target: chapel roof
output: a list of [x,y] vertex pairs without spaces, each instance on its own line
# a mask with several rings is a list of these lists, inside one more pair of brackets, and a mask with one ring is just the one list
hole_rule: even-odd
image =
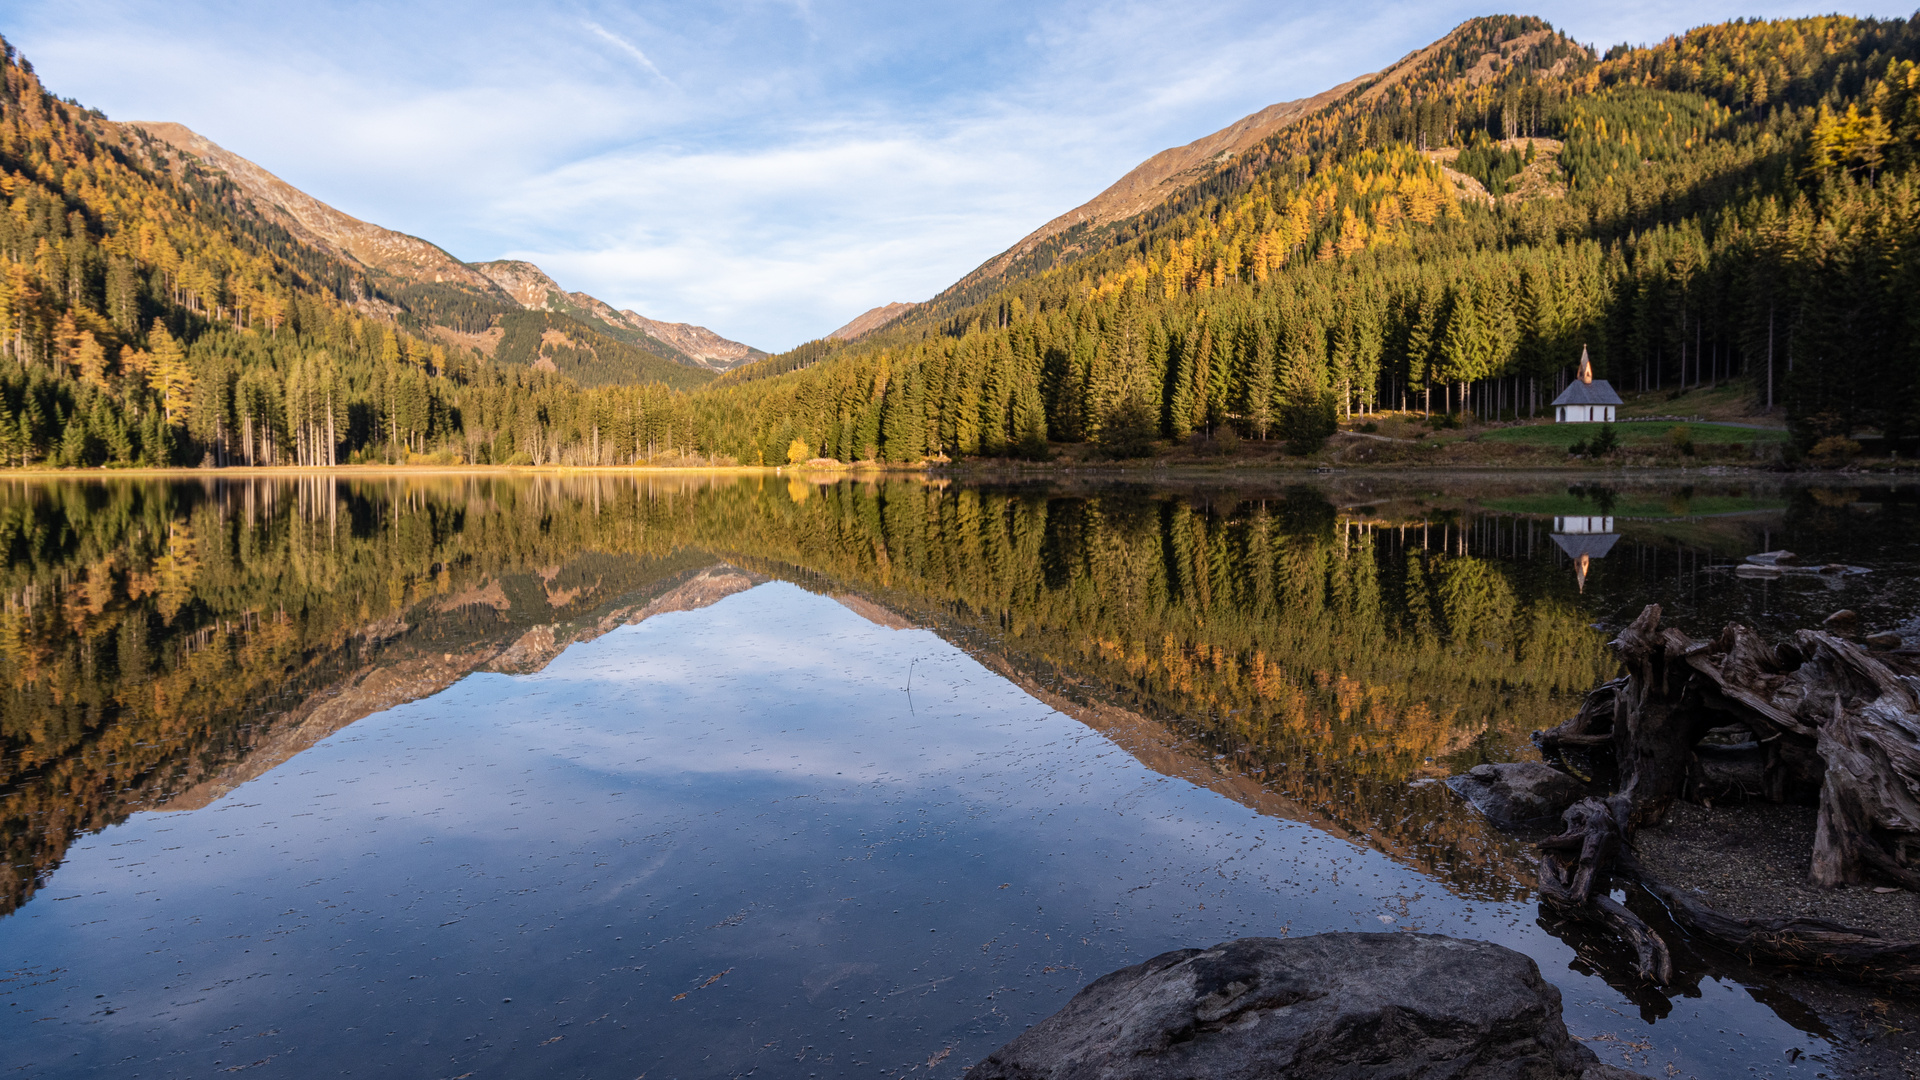
[[1595,379],[1589,354],[1584,344],[1577,377],[1553,402],[1553,406],[1572,405],[1619,405],[1623,403],[1608,381]]
[[1570,557],[1577,558],[1584,554],[1591,558],[1604,558],[1620,538],[1618,534],[1557,534],[1551,534],[1551,539]]
[[1574,381],[1553,401],[1552,405],[1622,405],[1622,400],[1606,380],[1595,380],[1590,383]]

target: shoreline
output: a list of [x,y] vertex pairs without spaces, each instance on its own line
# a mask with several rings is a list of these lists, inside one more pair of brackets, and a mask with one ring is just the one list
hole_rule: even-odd
[[318,466],[123,467],[0,469],[0,479],[100,479],[109,478],[150,479],[310,477],[421,476],[448,475],[603,475],[632,474],[699,475],[709,474],[785,476],[813,475],[832,476],[909,473],[922,475],[929,471],[925,465],[879,465],[860,463],[835,468],[741,465],[662,466],[591,466],[425,465],[371,464]]
[[1500,462],[1406,462],[1331,465],[1305,458],[1294,462],[1204,463],[1142,459],[1137,465],[1112,462],[1029,463],[995,459],[944,465],[928,473],[960,481],[1009,482],[1061,478],[1134,480],[1255,478],[1278,475],[1335,477],[1415,475],[1458,477],[1549,475],[1594,478],[1611,476],[1626,480],[1669,478],[1689,479],[1743,477],[1786,479],[1821,478],[1846,481],[1920,479],[1920,461],[1894,468],[1784,468],[1737,464],[1705,464],[1699,465]]
[[831,466],[694,465],[690,466],[618,465],[426,465],[370,464],[319,466],[119,467],[0,469],[0,479],[134,479],[522,475],[724,475],[824,479],[922,476],[929,479],[994,482],[1075,479],[1153,480],[1250,479],[1279,475],[1358,476],[1427,475],[1466,476],[1614,476],[1622,479],[1756,477],[1860,481],[1920,479],[1920,460],[1840,468],[1799,468],[1726,463],[1694,465],[1582,462],[1400,462],[1330,464],[1310,458],[1203,461],[1145,458],[1128,461],[1073,460],[1042,462],[986,458],[948,462],[903,464],[860,462]]

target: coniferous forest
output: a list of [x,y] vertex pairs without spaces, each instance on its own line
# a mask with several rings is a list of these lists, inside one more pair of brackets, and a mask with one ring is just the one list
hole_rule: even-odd
[[573,365],[529,364],[536,331],[577,352],[565,326],[503,326],[517,344],[490,357],[469,344],[488,317],[427,288],[404,287],[283,231],[220,172],[42,88],[29,63],[6,47],[0,112],[0,414],[0,459],[16,466],[321,464],[418,461],[485,464],[784,463],[798,456],[908,463],[944,455],[1044,456],[1051,442],[1127,443],[1207,432],[1309,444],[1345,419],[1398,409],[1520,418],[1541,414],[1587,348],[1599,375],[1630,391],[1747,381],[1760,403],[1779,407],[1801,443],[1870,430],[1898,443],[1920,435],[1919,263],[1920,21],[1832,17],[1710,25],[1648,47],[1617,46],[1598,56],[1532,17],[1481,18],[1300,119],[1139,216],[1057,233],[983,269],[876,333],[849,343],[822,339],[707,381],[666,377],[648,355],[581,354]]

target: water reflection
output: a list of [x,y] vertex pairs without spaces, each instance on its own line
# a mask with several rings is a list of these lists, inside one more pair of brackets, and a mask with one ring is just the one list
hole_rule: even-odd
[[1573,561],[1576,583],[1580,592],[1585,593],[1587,575],[1593,559],[1604,558],[1620,537],[1614,530],[1614,519],[1609,515],[1587,515],[1569,516],[1555,516],[1552,537],[1556,545]]
[[[1823,615],[1834,583],[1744,582],[1726,572],[1746,552],[1781,546],[1878,570],[1836,586],[1869,623],[1902,611],[1914,500],[1905,491],[1702,488],[1687,492],[1421,482],[1223,490],[1019,489],[604,478],[12,485],[0,513],[6,548],[1,811],[8,872],[6,1052],[53,1076],[52,1047],[77,1038],[86,1065],[188,1048],[161,1020],[191,1020],[191,1072],[261,1060],[287,1072],[381,1059],[420,1072],[440,1062],[552,1062],[583,1072],[644,1059],[683,1075],[819,1071],[968,1063],[1092,976],[1155,950],[1246,933],[1409,926],[1510,941],[1567,988],[1576,1029],[1650,1041],[1646,1054],[1715,1072],[1730,1064],[1708,1031],[1732,1022],[1816,1049],[1729,978],[1786,1001],[1750,972],[1702,967],[1687,998],[1604,984],[1607,957],[1534,926],[1524,848],[1485,827],[1428,779],[1517,753],[1608,669],[1604,626],[1656,598],[1703,626],[1728,615],[1788,622]],[[255,1023],[282,1041],[247,1058],[213,1033]],[[703,1035],[661,1033],[671,1004],[695,1010]],[[1583,567],[1562,539],[1616,536]],[[1620,1027],[1629,1002],[1661,1025]]]

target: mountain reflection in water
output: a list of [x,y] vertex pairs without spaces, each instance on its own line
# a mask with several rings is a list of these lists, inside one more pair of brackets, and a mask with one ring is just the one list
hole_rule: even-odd
[[[1737,581],[1725,569],[1745,553],[1791,543],[1818,558],[1896,569],[1915,515],[1911,492],[1798,490],[1591,491],[1523,481],[1150,490],[1096,487],[986,490],[925,483],[607,477],[13,483],[0,490],[0,538],[6,545],[0,811],[5,860],[0,946],[54,903],[88,908],[105,931],[11,951],[0,1042],[43,1050],[99,1003],[74,984],[150,913],[90,835],[125,821],[159,864],[160,831],[277,789],[275,828],[298,829],[287,799],[341,797],[342,821],[289,845],[199,842],[198,859],[237,871],[401,852],[341,783],[363,779],[448,804],[433,820],[494,872],[411,853],[419,873],[371,877],[325,944],[274,977],[306,982],[334,969],[324,955],[425,904],[460,922],[493,905],[493,921],[432,951],[500,957],[510,921],[597,919],[653,958],[587,965],[609,1034],[567,1067],[617,1059],[682,1075],[848,1073],[951,1055],[954,1072],[1065,999],[1013,992],[999,942],[1024,941],[1053,993],[1158,950],[1244,934],[1406,926],[1493,938],[1527,949],[1565,989],[1575,1030],[1647,1042],[1634,1064],[1718,1070],[1733,1063],[1708,1032],[1731,1021],[1818,1049],[1786,1022],[1821,1031],[1749,972],[1703,972],[1684,1006],[1622,981],[1603,951],[1576,951],[1533,924],[1526,846],[1487,827],[1430,778],[1529,754],[1528,733],[1561,720],[1581,692],[1612,672],[1604,628],[1657,599],[1702,631],[1729,617],[1789,626],[1846,605],[1870,619],[1913,609],[1892,575],[1840,584]],[[786,930],[744,933],[760,962],[710,984],[736,986],[740,1032],[713,1063],[659,1024],[725,961],[699,935],[780,920]],[[788,1014],[795,1000],[837,1008],[842,986],[909,987],[914,973],[957,994],[880,1022],[830,1063],[792,1056],[832,1026]],[[436,972],[564,999],[571,957],[621,952],[579,926],[513,963]],[[250,1015],[240,999],[199,1011],[304,1034],[272,1070],[351,1061],[353,1041],[285,1013],[310,986]],[[364,993],[398,1026],[512,1025],[394,987],[418,975],[396,951]],[[864,909],[884,886],[951,901],[917,930],[987,940],[929,952],[875,914],[820,907],[822,886]],[[544,797],[581,807],[536,823],[509,811],[517,788],[463,776],[518,760],[556,762]],[[555,881],[592,892],[597,865],[626,883],[583,908],[512,888],[546,859],[487,823],[556,845]],[[831,864],[874,856],[863,832],[884,831],[927,864],[888,883]],[[642,915],[675,890],[741,898],[739,911],[682,903],[679,934],[647,933]],[[1610,520],[1608,548],[1582,565],[1553,537],[1576,511]],[[849,928],[817,961],[767,959],[806,919]],[[294,933],[244,904],[200,912],[242,940]],[[734,757],[745,739],[763,756],[873,755],[875,774]],[[83,1072],[119,1057],[109,1038],[68,1067],[35,1050],[28,1073]],[[464,1045],[392,1053],[411,1068],[479,1052]],[[167,1038],[120,1031],[135,1056],[163,1058]],[[232,1067],[212,1041],[178,1072]],[[829,734],[823,744],[768,724],[786,714]],[[176,995],[161,968],[122,995]],[[1187,889],[1194,903],[1169,906],[1128,890]],[[252,892],[295,903],[293,887],[269,874]],[[826,800],[819,816],[770,808],[781,799]],[[767,829],[811,838],[776,857]],[[188,856],[173,856],[163,878],[185,891]],[[1200,880],[1226,882],[1207,915]],[[1208,791],[1253,813],[1229,819]],[[1139,786],[1156,773],[1194,787]],[[391,757],[355,745],[391,739]]]

